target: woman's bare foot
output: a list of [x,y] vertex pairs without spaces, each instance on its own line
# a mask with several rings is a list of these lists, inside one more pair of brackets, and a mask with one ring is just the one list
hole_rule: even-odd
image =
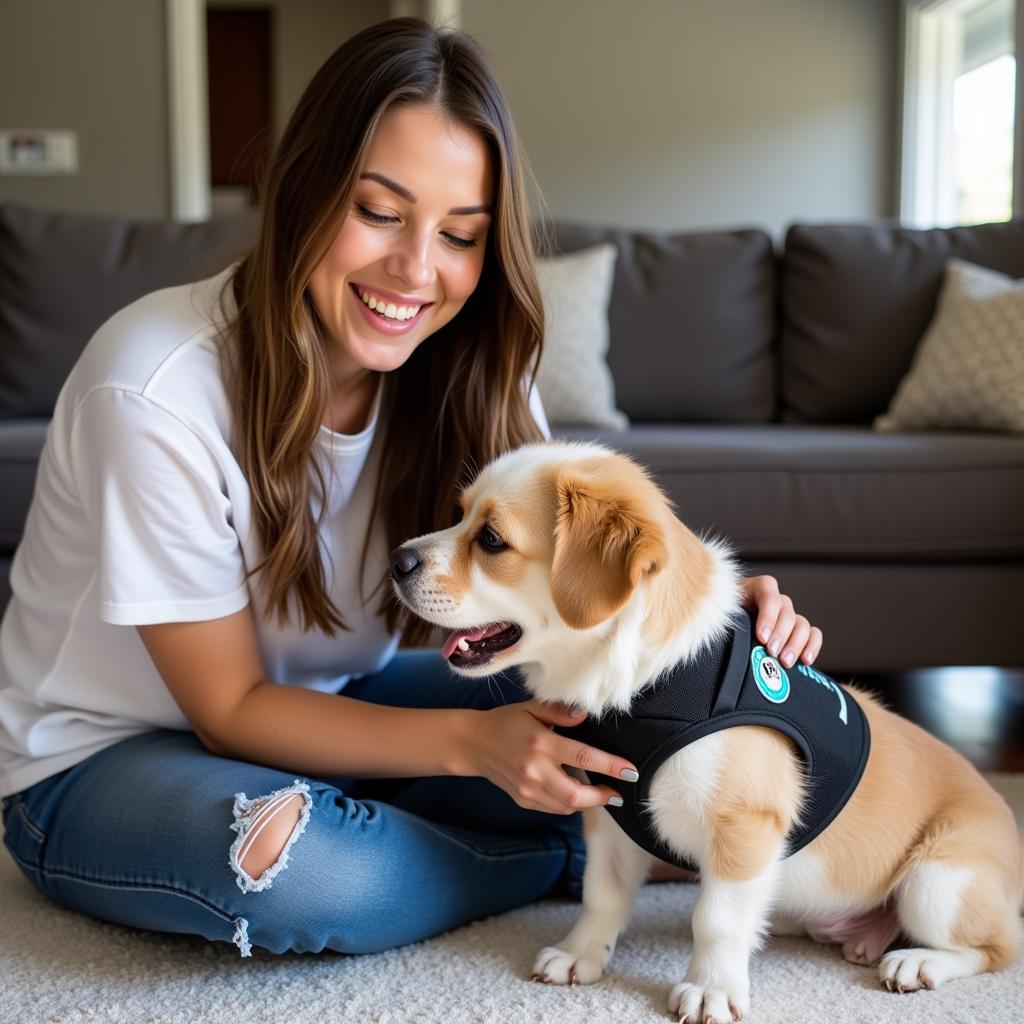
[[652,882],[696,882],[699,878],[698,873],[681,868],[667,862],[656,860],[651,868],[647,881]]

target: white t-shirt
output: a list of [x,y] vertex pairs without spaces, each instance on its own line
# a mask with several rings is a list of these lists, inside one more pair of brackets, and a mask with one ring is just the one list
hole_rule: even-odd
[[[331,637],[264,617],[258,574],[246,580],[246,570],[261,560],[261,548],[253,529],[250,491],[230,440],[231,415],[217,348],[218,298],[229,271],[201,283],[153,292],[112,317],[89,342],[60,394],[40,460],[33,502],[11,572],[12,596],[0,627],[0,797],[17,792],[120,740],[154,728],[189,729],[189,724],[165,687],[134,626],[148,623],[207,620],[229,615],[252,603],[267,680],[336,693],[350,678],[382,669],[398,645],[379,614],[380,592],[363,601],[387,570],[387,547],[382,528],[374,531],[366,560],[365,589],[357,578],[379,465],[379,446],[374,444],[379,392],[365,430],[353,436],[320,429],[315,452],[329,481],[328,508],[320,532],[330,595],[350,629]],[[546,433],[546,424],[534,388],[530,405]]]

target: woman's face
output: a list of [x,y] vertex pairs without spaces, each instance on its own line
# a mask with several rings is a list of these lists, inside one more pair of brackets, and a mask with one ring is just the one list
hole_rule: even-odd
[[390,371],[402,365],[421,342],[452,319],[475,289],[481,275],[493,201],[493,171],[487,145],[477,133],[447,121],[436,107],[423,104],[392,109],[384,116],[371,144],[364,169],[354,191],[352,206],[331,246],[309,281],[309,291],[335,349],[334,368],[341,379],[359,375],[359,370]]

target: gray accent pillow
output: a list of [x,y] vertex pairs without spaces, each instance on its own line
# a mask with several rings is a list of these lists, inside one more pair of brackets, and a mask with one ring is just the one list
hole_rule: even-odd
[[609,335],[607,316],[617,250],[613,244],[605,243],[567,255],[537,258],[536,269],[545,310],[545,337],[542,357],[537,376],[537,384],[548,419],[554,423],[625,429],[629,425],[626,416],[615,407],[613,380],[607,362]]
[[1003,274],[953,258],[948,262],[937,312],[917,350],[910,371],[902,381],[887,412],[874,421],[875,428],[882,431],[931,429],[966,429],[1024,431],[1024,284]]

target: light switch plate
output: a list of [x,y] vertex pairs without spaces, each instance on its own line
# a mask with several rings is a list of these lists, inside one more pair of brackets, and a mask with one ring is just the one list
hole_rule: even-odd
[[77,133],[69,131],[31,130],[2,130],[0,134],[0,175],[65,175],[78,173],[77,146]]

